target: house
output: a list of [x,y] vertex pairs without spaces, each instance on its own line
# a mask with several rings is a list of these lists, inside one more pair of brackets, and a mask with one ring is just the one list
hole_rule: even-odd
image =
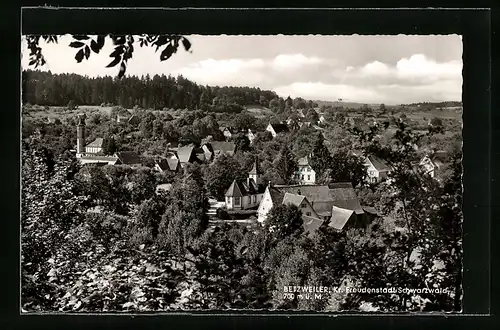
[[101,138],[96,138],[95,140],[89,143],[85,146],[85,153],[88,154],[94,154],[103,153],[104,143],[105,145],[105,139]]
[[326,117],[325,119],[324,115],[321,115],[319,118],[319,122],[323,124],[326,124],[327,122]]
[[437,151],[426,155],[420,160],[419,165],[420,169],[425,173],[429,175],[433,178],[439,177],[440,170],[442,170],[445,164],[449,157],[445,151]]
[[131,116],[123,115],[119,115],[121,114],[117,115],[116,119],[117,123],[124,123],[128,122],[128,121],[130,117]]
[[228,210],[241,210],[250,209],[258,207],[262,199],[265,188],[261,181],[261,173],[258,161],[255,161],[254,165],[247,178],[240,180],[234,180],[228,189],[225,194],[225,205]]
[[299,206],[303,213],[304,229],[308,231],[317,229],[325,222],[331,227],[337,230],[343,230],[353,227],[362,227],[371,221],[373,217],[369,217],[364,211],[357,198],[351,183],[335,183],[330,185],[288,186],[267,186],[258,209],[258,220],[261,224],[266,220],[269,212],[273,206],[281,204],[293,204]]
[[239,130],[233,127],[220,127],[220,129],[227,140],[233,137],[234,135],[239,133]]
[[178,147],[176,151],[177,157],[182,168],[188,163],[192,163],[197,161],[198,159],[195,154],[194,151],[194,147],[190,146],[185,146],[183,147]]
[[164,184],[161,184],[157,185],[155,190],[156,194],[159,194],[161,192],[167,192],[171,190],[172,186],[172,184],[168,183]]
[[271,123],[267,126],[266,130],[270,132],[274,139],[278,134],[283,133],[288,133],[289,131],[288,127],[287,125],[282,123],[278,124],[271,124]]
[[83,165],[87,164],[106,165],[118,165],[121,163],[119,159],[115,156],[108,156],[93,154],[86,154],[78,156],[78,160]]
[[155,170],[156,170],[162,173],[163,172],[176,172],[179,168],[179,161],[175,155],[172,156],[155,160]]
[[346,208],[355,211],[356,214],[363,215],[364,213],[351,183],[332,183],[328,185],[279,185],[281,186],[268,185],[264,194],[262,202],[259,208],[259,222],[264,221],[267,214],[273,205],[276,205],[277,202],[281,203],[285,193],[290,193],[305,196],[317,214],[322,219],[330,219],[332,212],[332,206],[336,206],[342,208]]
[[297,163],[297,167],[298,167],[296,172],[294,175],[294,179],[300,184],[315,184],[316,180],[316,174],[315,172],[310,165],[310,159],[309,155],[304,157],[300,158]]
[[369,181],[373,183],[378,182],[386,178],[388,174],[391,170],[391,167],[382,159],[372,155],[365,158],[365,165],[367,169],[367,176]]
[[213,141],[202,146],[202,149],[206,159],[211,160],[217,156],[224,153],[233,156],[235,152],[236,146],[237,145],[233,142],[229,142]]
[[137,167],[142,166],[142,161],[140,156],[134,152],[132,151],[119,151],[121,152],[117,152],[113,155],[117,158],[118,158],[119,164],[127,165],[133,167]]
[[250,142],[251,144],[255,138],[256,134],[255,136],[255,133],[250,129],[249,128],[246,134],[247,137]]

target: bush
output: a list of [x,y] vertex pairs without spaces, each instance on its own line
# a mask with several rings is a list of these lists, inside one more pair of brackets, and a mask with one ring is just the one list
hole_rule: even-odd
[[217,218],[221,219],[222,220],[230,220],[232,219],[227,210],[224,206],[223,208],[216,209],[216,214]]

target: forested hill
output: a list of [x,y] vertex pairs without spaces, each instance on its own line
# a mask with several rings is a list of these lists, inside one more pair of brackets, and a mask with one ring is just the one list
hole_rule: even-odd
[[23,103],[54,106],[66,106],[70,101],[77,105],[95,105],[110,104],[130,108],[136,105],[142,108],[161,109],[165,108],[184,109],[203,109],[211,105],[213,110],[223,112],[237,112],[241,111],[242,106],[259,104],[267,106],[272,99],[278,98],[275,92],[248,87],[212,87],[199,85],[181,76],[176,77],[161,75],[148,76],[142,77],[130,76],[119,79],[108,76],[95,78],[73,74],[53,74],[49,72],[27,70],[22,72],[23,88]]

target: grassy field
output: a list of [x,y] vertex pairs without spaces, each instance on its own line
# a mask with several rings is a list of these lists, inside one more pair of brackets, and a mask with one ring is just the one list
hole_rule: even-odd
[[247,105],[246,110],[253,114],[256,118],[260,118],[264,117],[273,113],[271,110],[265,107],[258,105],[251,105],[253,106],[248,106]]

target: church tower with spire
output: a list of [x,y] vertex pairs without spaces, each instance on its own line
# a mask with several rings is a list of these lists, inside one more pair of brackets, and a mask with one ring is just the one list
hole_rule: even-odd
[[249,179],[253,179],[256,184],[259,185],[262,183],[261,178],[261,172],[258,160],[258,158],[256,158],[252,169],[249,173]]

